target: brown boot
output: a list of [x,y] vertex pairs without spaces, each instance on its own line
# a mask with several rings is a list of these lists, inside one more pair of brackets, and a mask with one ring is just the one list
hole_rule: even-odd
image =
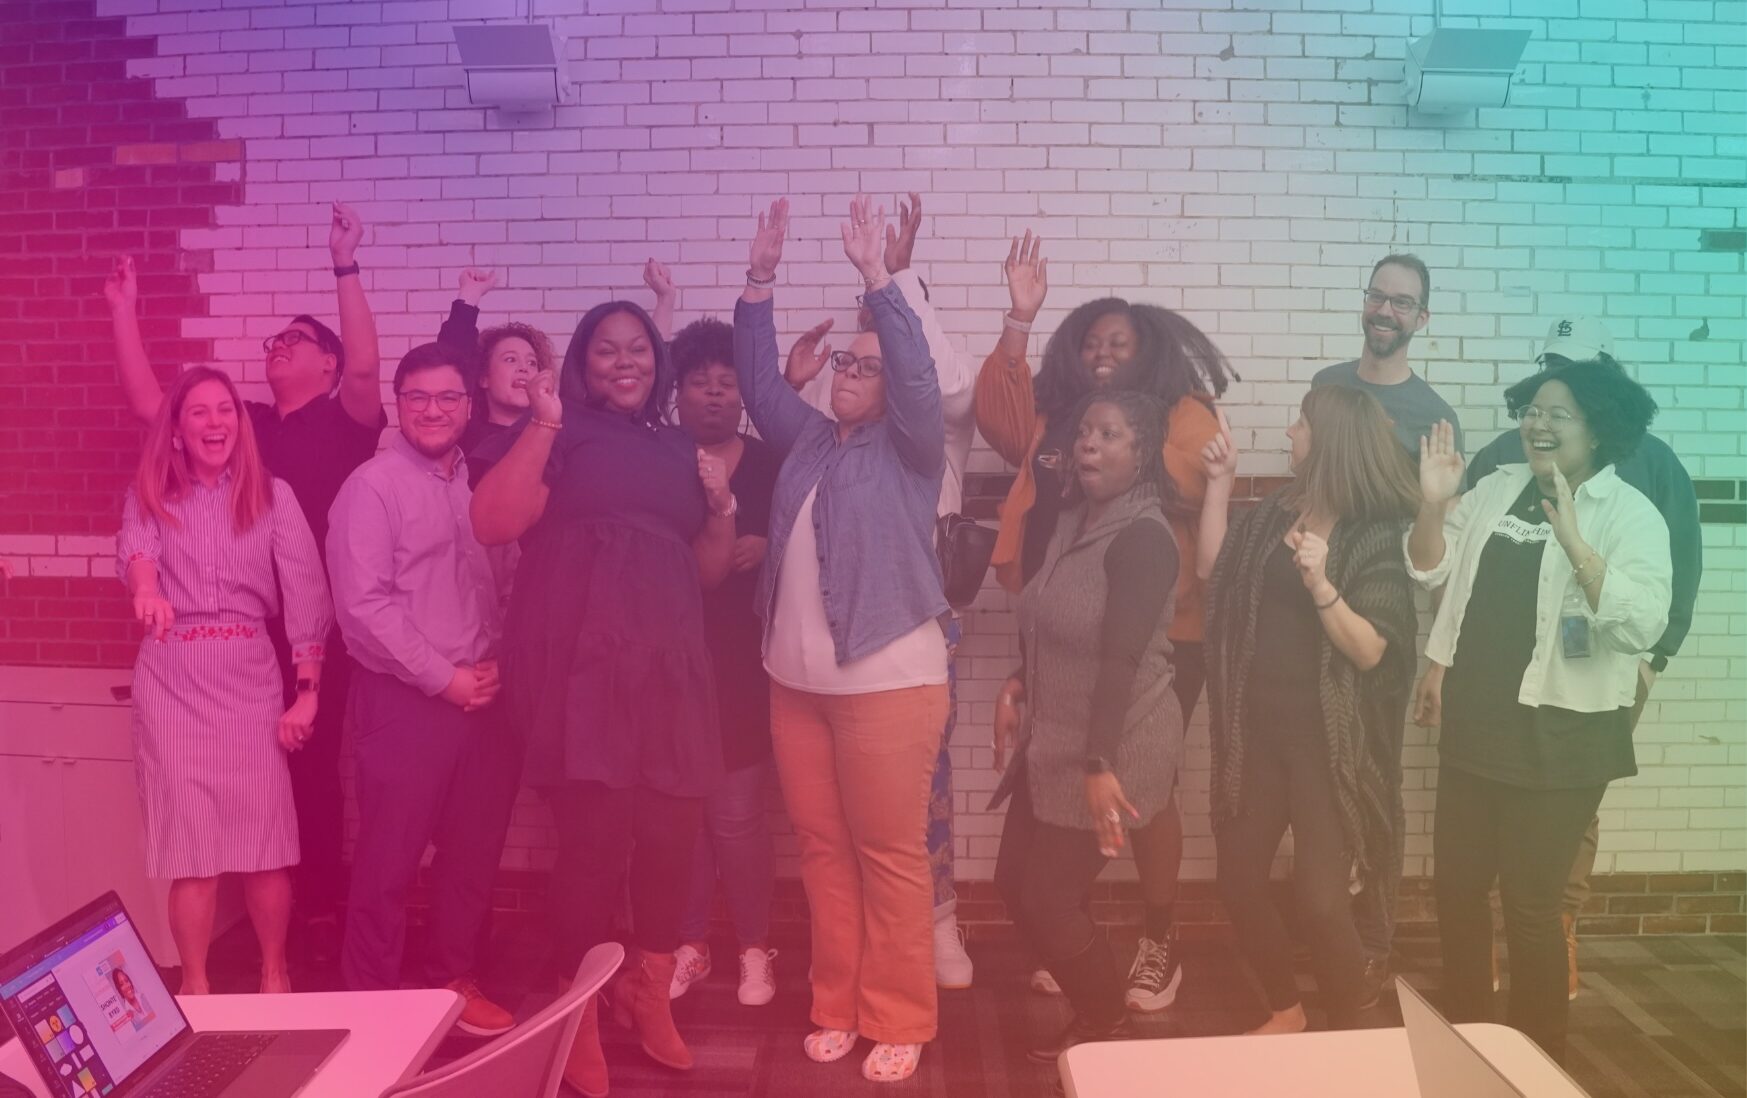
[[1568,971],[1568,1001],[1576,999],[1579,991],[1579,974],[1577,956],[1577,941],[1574,915],[1570,913],[1562,913],[1562,922],[1567,955]]
[[604,1098],[608,1093],[608,1075],[599,1035],[598,1016],[599,995],[590,997],[579,1023],[563,1074],[564,1082],[587,1098]]
[[671,1014],[670,990],[677,965],[674,953],[660,954],[637,950],[637,965],[622,990],[616,1012],[620,1022],[634,1027],[644,1052],[659,1063],[676,1070],[690,1070],[694,1063],[692,1055],[675,1027]]

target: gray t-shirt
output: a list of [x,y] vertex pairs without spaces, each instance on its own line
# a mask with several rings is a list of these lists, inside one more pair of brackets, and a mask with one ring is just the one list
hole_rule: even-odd
[[1389,385],[1374,384],[1359,376],[1359,359],[1324,367],[1314,375],[1311,386],[1339,385],[1357,389],[1368,393],[1377,399],[1391,419],[1395,433],[1416,463],[1420,453],[1420,440],[1427,435],[1439,420],[1447,420],[1453,425],[1457,452],[1465,452],[1461,427],[1456,413],[1421,376],[1412,373],[1405,382]]

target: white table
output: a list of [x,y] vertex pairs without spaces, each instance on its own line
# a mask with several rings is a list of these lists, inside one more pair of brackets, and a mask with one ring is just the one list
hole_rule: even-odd
[[[1068,1098],[1151,1098],[1163,1094],[1190,1095],[1199,1098],[1412,1098],[1419,1094],[1405,1029],[1395,1028],[1287,1035],[1143,1040],[1078,1045],[1067,1052],[1059,1065]],[[1585,1098],[1584,1092],[1528,1038],[1515,1029],[1493,1024],[1462,1024],[1455,1028],[1529,1098]]]
[[[418,1072],[448,1032],[464,1005],[460,996],[450,990],[439,989],[368,992],[324,992],[275,995],[230,995],[180,996],[176,1000],[196,1031],[233,1030],[344,1029],[351,1033],[298,1098],[374,1098],[387,1088]],[[0,1048],[0,1071],[28,1085],[37,1098],[51,1098],[17,1039]]]

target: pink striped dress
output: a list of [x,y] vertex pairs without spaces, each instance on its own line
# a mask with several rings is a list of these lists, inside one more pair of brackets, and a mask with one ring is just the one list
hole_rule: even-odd
[[198,484],[187,498],[166,505],[181,525],[167,524],[145,512],[130,489],[118,538],[119,569],[124,582],[131,562],[155,561],[161,591],[175,612],[175,624],[162,642],[147,635],[136,659],[133,687],[133,735],[150,877],[174,879],[281,868],[299,861],[297,823],[286,756],[277,739],[277,723],[284,710],[281,677],[264,622],[279,610],[281,587],[285,596],[284,617],[295,661],[319,659],[332,621],[331,600],[318,549],[293,492],[283,481],[272,481],[273,506],[248,532],[239,535],[233,529],[229,473],[212,489]]

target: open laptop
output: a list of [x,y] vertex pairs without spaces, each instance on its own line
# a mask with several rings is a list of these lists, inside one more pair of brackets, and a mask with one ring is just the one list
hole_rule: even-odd
[[301,1090],[348,1036],[345,1030],[195,1033],[166,986],[118,895],[112,891],[0,956],[0,1006],[54,1098],[289,1098]]
[[1418,992],[1402,978],[1396,977],[1396,988],[1421,1098],[1527,1098],[1524,1094]]

